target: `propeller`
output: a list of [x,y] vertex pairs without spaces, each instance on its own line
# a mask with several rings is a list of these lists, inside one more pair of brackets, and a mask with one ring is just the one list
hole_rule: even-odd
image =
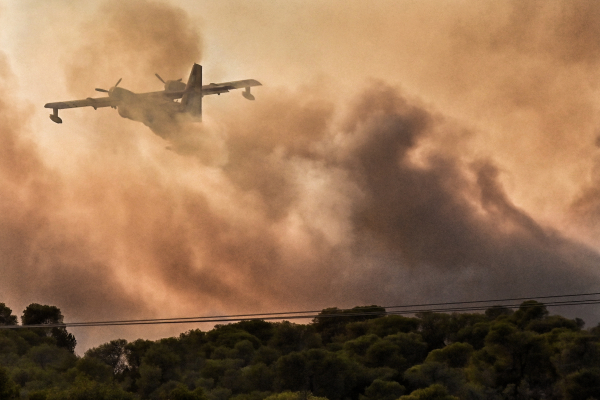
[[[96,91],[101,92],[109,93],[109,91],[104,89],[99,88],[95,88]],[[117,87],[121,81],[122,79],[121,77],[114,86],[115,87]]]
[[[156,72],[155,75],[163,84],[165,84],[168,82],[165,82]],[[182,78],[181,78],[176,81],[182,81]]]
[[164,84],[164,88],[165,92],[174,91],[184,90],[186,85],[182,83],[182,78],[181,78],[177,80],[166,80],[168,81],[163,80],[161,76],[157,73],[155,73],[155,76]]

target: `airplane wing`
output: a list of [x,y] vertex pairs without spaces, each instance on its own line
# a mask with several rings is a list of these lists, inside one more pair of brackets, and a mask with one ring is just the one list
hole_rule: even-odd
[[202,95],[218,94],[226,92],[235,89],[248,88],[256,86],[261,86],[261,83],[253,79],[246,79],[248,80],[233,81],[229,82],[217,83],[218,84],[213,83],[206,85],[202,86]]
[[89,98],[82,100],[78,100],[59,102],[49,103],[45,104],[44,108],[59,109],[76,108],[81,107],[85,107],[89,106],[95,109],[102,107],[114,107],[119,105],[120,101],[119,99],[108,97],[101,98]]

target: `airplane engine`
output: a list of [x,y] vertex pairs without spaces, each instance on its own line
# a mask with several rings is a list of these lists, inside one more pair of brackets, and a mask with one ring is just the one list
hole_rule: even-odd
[[182,79],[174,80],[170,80],[164,81],[156,72],[155,76],[164,84],[165,91],[169,92],[170,91],[181,91],[185,90],[186,86],[187,85],[182,82]]
[[165,90],[168,91],[181,91],[185,90],[186,86],[187,85],[180,81],[182,80],[167,80],[165,84]]

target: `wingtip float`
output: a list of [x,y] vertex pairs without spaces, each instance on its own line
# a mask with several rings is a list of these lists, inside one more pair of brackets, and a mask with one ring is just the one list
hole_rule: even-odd
[[201,121],[202,113],[202,96],[225,93],[235,89],[245,89],[242,93],[243,97],[249,100],[255,99],[250,90],[253,86],[261,86],[261,82],[251,79],[202,85],[202,65],[194,64],[187,83],[183,83],[182,79],[165,81],[158,74],[154,74],[164,85],[164,90],[155,92],[137,93],[118,87],[121,79],[109,90],[98,88],[94,89],[100,92],[107,93],[108,97],[48,103],[43,107],[53,109],[50,119],[54,122],[59,124],[63,121],[58,115],[58,109],[86,107],[90,106],[94,108],[109,107],[116,108],[120,116],[140,122],[150,126],[155,118],[155,113],[162,113],[172,118],[177,114],[186,113]]

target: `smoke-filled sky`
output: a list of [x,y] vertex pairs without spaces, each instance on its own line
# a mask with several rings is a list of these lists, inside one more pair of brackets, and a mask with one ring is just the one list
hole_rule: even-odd
[[[69,321],[189,316],[431,302],[548,295],[598,291],[600,279],[600,3],[593,0],[476,2],[472,1],[264,1],[134,0],[130,1],[0,0],[0,297],[18,316],[30,302],[57,305]],[[197,142],[194,151],[180,154],[143,124],[121,118],[115,110],[86,108],[60,111],[64,124],[50,122],[44,103],[102,95],[93,88],[109,88],[122,78],[120,86],[139,92],[163,89],[154,72],[166,79],[187,79],[193,62],[204,65],[204,83],[253,78],[264,85],[253,90],[257,101],[247,102],[238,92],[204,98],[204,123],[185,123],[184,134]],[[80,352],[114,338],[156,338],[175,334],[193,326],[74,329]],[[600,312],[589,306],[557,312],[598,323]]]

